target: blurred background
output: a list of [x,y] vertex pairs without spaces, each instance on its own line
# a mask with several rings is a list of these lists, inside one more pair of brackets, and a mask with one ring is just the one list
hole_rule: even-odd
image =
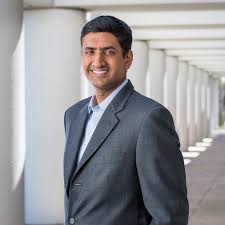
[[63,177],[64,125],[63,119],[66,108],[82,99],[92,95],[93,89],[87,81],[81,68],[80,31],[86,22],[99,15],[113,15],[125,21],[132,28],[134,61],[128,75],[136,90],[166,106],[172,113],[181,144],[181,149],[186,167],[188,190],[190,205],[190,225],[225,225],[225,125],[224,121],[225,115],[225,0],[116,0],[112,1],[100,0],[84,1],[72,0],[0,0],[0,164],[0,225],[63,224],[64,219],[63,198]]

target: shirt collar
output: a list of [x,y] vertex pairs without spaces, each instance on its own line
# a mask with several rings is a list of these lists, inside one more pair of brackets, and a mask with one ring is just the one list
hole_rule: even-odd
[[88,110],[89,114],[93,111],[93,112],[101,110],[101,111],[105,111],[105,110],[111,102],[113,99],[122,88],[127,84],[128,80],[127,78],[123,83],[112,92],[105,100],[98,105],[97,103],[96,96],[94,95],[92,96],[88,106]]

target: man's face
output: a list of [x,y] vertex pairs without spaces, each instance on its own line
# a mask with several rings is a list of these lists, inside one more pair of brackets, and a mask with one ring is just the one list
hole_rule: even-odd
[[126,78],[126,73],[130,66],[132,62],[132,52],[131,50],[123,57],[122,49],[119,43],[117,38],[112,34],[107,32],[97,32],[95,33],[91,32],[83,37],[82,44],[82,51],[83,67],[85,74],[87,78],[92,84],[96,90],[99,90],[111,92],[123,82]]

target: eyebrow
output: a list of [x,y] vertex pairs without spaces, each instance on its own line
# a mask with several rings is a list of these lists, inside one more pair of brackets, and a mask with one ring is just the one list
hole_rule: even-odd
[[111,49],[116,50],[113,46],[110,46],[102,48],[104,50],[106,50]]
[[[106,50],[111,49],[116,50],[115,47],[111,46],[106,46],[108,47],[99,48],[102,50]],[[90,47],[85,47],[84,50],[91,50],[89,49],[93,50],[96,50],[98,48]]]

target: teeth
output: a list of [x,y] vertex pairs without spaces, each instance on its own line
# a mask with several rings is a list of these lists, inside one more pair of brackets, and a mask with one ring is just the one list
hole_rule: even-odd
[[106,70],[102,71],[104,70],[99,71],[93,70],[93,72],[99,74],[106,73],[107,71]]

